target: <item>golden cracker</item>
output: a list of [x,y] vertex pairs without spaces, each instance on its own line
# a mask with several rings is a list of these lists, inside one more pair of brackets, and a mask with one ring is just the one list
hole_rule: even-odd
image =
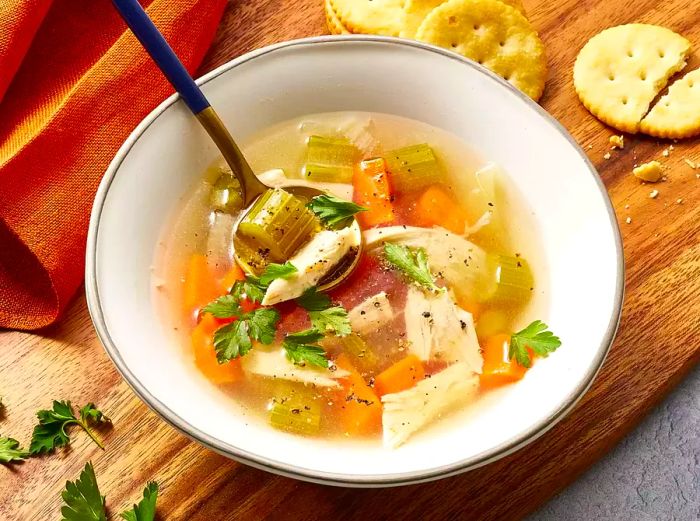
[[581,50],[575,62],[573,75],[575,89],[584,106],[595,116],[606,124],[623,131],[634,133],[638,131],[640,122],[649,109],[649,105],[666,84],[669,78],[684,67],[690,47],[690,42],[667,28],[644,24],[628,24],[607,29],[590,39]]
[[[420,25],[427,16],[433,9],[447,1],[448,0],[406,0],[404,7],[404,13],[405,13],[403,25],[400,36],[407,38],[414,38]],[[524,7],[521,0],[498,0],[517,9],[521,14],[526,15]]]
[[351,34],[343,25],[338,18],[329,0],[325,0],[324,4],[326,19],[327,26],[331,34],[339,35],[340,34]]
[[643,133],[656,137],[665,138],[683,138],[690,137],[700,134],[700,69],[695,69],[671,85],[667,94],[663,96],[642,120],[639,129]]
[[404,0],[329,0],[333,11],[335,12],[340,23],[351,33],[384,35],[389,36],[398,36],[402,27],[404,16],[403,8]]
[[416,39],[455,51],[483,65],[504,78],[533,99],[538,100],[544,89],[546,77],[546,63],[544,47],[537,33],[526,18],[516,9],[497,0],[449,0],[436,8],[425,18],[416,35]]

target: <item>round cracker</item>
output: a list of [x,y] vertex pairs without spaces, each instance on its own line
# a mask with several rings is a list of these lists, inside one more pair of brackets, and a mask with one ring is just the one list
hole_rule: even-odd
[[658,138],[686,138],[700,134],[700,69],[695,69],[671,85],[667,94],[660,99],[641,122],[639,130],[644,133]]
[[333,8],[329,0],[325,0],[324,5],[326,17],[327,26],[331,34],[337,35],[342,34],[350,34],[346,27],[343,26]]
[[606,124],[623,131],[633,133],[638,131],[640,122],[648,110],[650,104],[667,83],[669,78],[684,67],[691,42],[667,28],[645,24],[627,24],[606,29],[589,40],[581,50],[575,62],[573,76],[575,89],[584,106],[595,116]]
[[[448,0],[406,0],[404,7],[404,20],[400,36],[406,38],[414,38],[420,25],[427,16],[433,9],[447,1]],[[515,8],[525,16],[527,15],[521,0],[499,0],[505,4]]]
[[425,18],[416,35],[416,39],[453,50],[483,65],[504,78],[520,90],[537,101],[543,92],[546,78],[546,62],[544,46],[537,33],[526,18],[516,9],[497,0],[449,0],[436,8]]
[[403,5],[405,0],[329,0],[332,9],[336,14],[340,23],[351,33],[372,34],[391,36],[398,36],[402,27],[404,16]]

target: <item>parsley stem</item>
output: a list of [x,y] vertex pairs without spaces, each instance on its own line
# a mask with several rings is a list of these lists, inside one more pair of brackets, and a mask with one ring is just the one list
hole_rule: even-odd
[[105,448],[103,444],[91,430],[88,426],[87,423],[79,420],[75,422],[88,434],[88,435],[95,443],[100,448],[105,451]]

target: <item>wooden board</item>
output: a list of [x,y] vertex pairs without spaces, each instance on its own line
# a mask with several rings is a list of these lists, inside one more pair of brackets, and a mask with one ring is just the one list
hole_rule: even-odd
[[[87,460],[93,460],[101,487],[114,514],[138,499],[146,480],[155,479],[163,486],[159,507],[162,519],[210,520],[237,519],[455,519],[504,520],[521,518],[567,485],[622,438],[675,385],[700,358],[700,181],[682,158],[700,161],[700,140],[677,142],[667,159],[660,154],[669,143],[627,136],[625,149],[604,161],[610,131],[583,110],[571,86],[571,69],[576,53],[587,39],[605,27],[630,22],[662,23],[680,32],[700,48],[700,13],[694,0],[562,0],[555,2],[524,0],[530,17],[545,39],[551,71],[542,104],[569,129],[595,162],[611,195],[622,228],[627,266],[626,301],[619,335],[596,383],[568,418],[526,449],[478,470],[440,482],[387,490],[354,490],[314,485],[279,477],[230,461],[193,443],[160,420],[130,392],[99,345],[81,295],[59,325],[37,334],[0,332],[0,391],[8,407],[0,431],[27,441],[34,422],[33,411],[49,406],[51,398],[68,398],[79,404],[94,400],[114,419],[114,429],[105,434],[107,449],[103,453],[78,432],[71,450],[49,457],[33,459],[11,471],[0,468],[0,520],[57,519],[64,480],[76,478]],[[246,51],[281,40],[325,33],[321,0],[239,0],[228,6],[221,29],[201,71],[206,71]],[[668,181],[657,186],[661,194],[655,201],[647,197],[651,187],[642,185],[629,174],[633,164],[660,157],[669,167]],[[581,327],[586,328],[586,316],[581,315]]]

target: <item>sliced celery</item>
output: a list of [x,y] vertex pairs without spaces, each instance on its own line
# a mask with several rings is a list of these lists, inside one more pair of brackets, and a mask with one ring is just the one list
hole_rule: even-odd
[[496,300],[509,301],[525,301],[529,299],[532,292],[534,283],[532,272],[528,263],[521,257],[499,255],[495,261],[495,269],[496,289],[492,298]]
[[433,184],[437,184],[445,181],[444,173],[438,161],[432,148],[426,144],[419,144],[391,151],[385,155],[391,177],[392,185],[397,192],[405,192],[420,189]]
[[229,172],[223,172],[214,183],[212,189],[210,196],[210,203],[213,209],[233,214],[239,212],[243,207],[243,200],[239,181]]
[[270,423],[273,427],[298,434],[313,435],[319,432],[321,420],[321,405],[309,388],[286,382],[277,386],[270,408]]
[[362,371],[367,371],[376,366],[378,362],[378,359],[375,353],[371,350],[367,344],[360,336],[355,333],[352,333],[344,337],[340,337],[339,340],[342,345],[344,353],[351,358],[355,366]]
[[318,222],[314,214],[306,208],[307,201],[278,188],[269,190],[258,199],[238,227],[239,232],[253,250],[262,252],[263,257],[274,262],[282,262],[288,260],[298,248],[306,242],[317,227]]
[[351,183],[353,174],[353,166],[359,155],[357,148],[345,139],[314,136],[309,137],[307,144],[307,154],[303,172],[303,177],[310,181],[319,182]]

